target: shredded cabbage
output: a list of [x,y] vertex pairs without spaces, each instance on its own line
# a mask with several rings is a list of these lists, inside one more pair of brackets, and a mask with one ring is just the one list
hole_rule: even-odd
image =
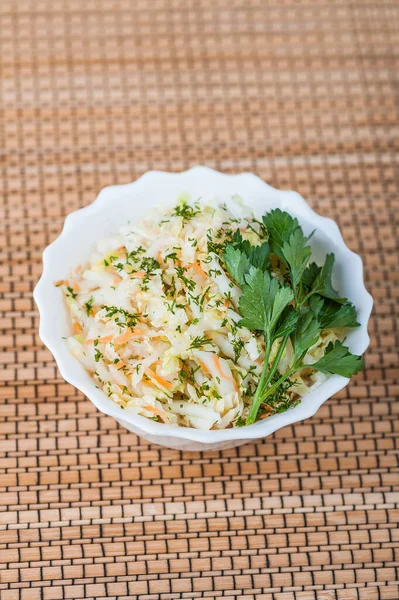
[[[123,409],[164,423],[207,430],[236,426],[246,417],[260,374],[265,352],[264,337],[236,325],[240,318],[237,309],[241,290],[230,279],[221,260],[224,245],[238,228],[244,238],[257,245],[266,239],[266,232],[240,198],[234,198],[237,210],[228,209],[225,205],[192,202],[186,193],[172,209],[156,208],[138,224],[122,226],[119,233],[99,242],[88,264],[77,267],[68,280],[57,283],[64,291],[75,333],[66,340],[71,352],[93,376],[98,387]],[[294,387],[287,392],[286,402],[293,402],[307,392],[310,386],[320,383],[320,374],[309,373],[303,378],[296,374]],[[326,345],[337,336],[329,330],[309,352],[306,358],[307,363],[315,362],[324,352]],[[289,342],[281,358],[279,369],[284,373],[292,363],[292,349]],[[275,342],[270,359],[275,357],[280,342]]]

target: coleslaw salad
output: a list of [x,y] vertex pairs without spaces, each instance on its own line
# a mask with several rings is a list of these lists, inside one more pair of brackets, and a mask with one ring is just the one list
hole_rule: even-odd
[[[264,337],[239,325],[240,315],[238,311],[241,289],[226,270],[221,253],[236,231],[253,245],[261,244],[267,237],[266,230],[237,196],[230,206],[193,200],[184,193],[172,209],[158,208],[137,224],[126,223],[117,234],[98,242],[97,247],[87,264],[78,266],[67,279],[55,283],[63,290],[73,325],[73,333],[67,340],[70,351],[94,377],[97,386],[124,411],[129,411],[164,423],[206,430],[221,429],[243,424],[250,408],[253,395],[260,378],[266,353]],[[297,373],[292,377],[291,385],[272,408],[265,406],[258,417],[265,418],[294,406],[304,394],[324,381],[326,374],[310,371],[305,374]],[[307,363],[315,362],[323,355],[329,343],[342,337],[342,331],[329,330],[322,332],[317,342],[307,352]],[[279,372],[288,370],[293,359],[292,345],[287,343],[279,361]],[[281,343],[277,339],[269,350],[269,360],[275,359]]]

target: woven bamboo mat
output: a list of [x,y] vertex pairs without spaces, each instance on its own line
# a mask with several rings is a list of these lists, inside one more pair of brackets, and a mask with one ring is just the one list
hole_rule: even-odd
[[[0,7],[0,69],[1,260],[0,591],[1,600],[117,599],[236,598],[271,600],[397,600],[399,470],[398,465],[398,261],[399,131],[398,76],[399,2],[373,1],[151,0],[2,0]],[[41,271],[41,250],[58,235],[66,213],[91,202],[104,185],[129,182],[150,168],[179,171],[200,163],[228,172],[251,170],[276,187],[298,189],[320,213],[337,219],[348,245],[364,257],[368,287],[376,300],[366,372],[356,377],[347,389],[326,403],[312,419],[284,429],[260,443],[218,453],[189,455],[151,445],[120,428],[60,377],[53,359],[37,337],[38,318],[31,293]]]

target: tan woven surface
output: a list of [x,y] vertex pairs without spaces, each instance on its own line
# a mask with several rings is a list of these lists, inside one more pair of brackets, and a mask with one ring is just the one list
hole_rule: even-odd
[[[0,9],[1,306],[0,545],[0,600],[44,600],[92,598],[131,598],[171,600],[178,598],[237,598],[271,600],[397,600],[399,470],[397,460],[398,434],[398,254],[398,76],[399,2],[371,1],[153,0],[1,0]],[[219,453],[193,455],[152,446],[121,429],[60,377],[53,359],[37,337],[38,319],[31,290],[41,273],[41,251],[59,233],[65,214],[92,201],[104,185],[129,182],[148,169],[183,170],[199,162],[231,173],[249,169],[277,187],[298,189],[316,210],[339,221],[348,245],[364,257],[367,283],[376,301],[367,372],[356,377],[348,388],[325,404],[313,419],[282,430],[258,444]]]

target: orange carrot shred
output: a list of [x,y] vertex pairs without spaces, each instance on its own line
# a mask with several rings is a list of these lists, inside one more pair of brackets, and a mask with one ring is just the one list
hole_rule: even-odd
[[194,269],[202,275],[202,276],[207,277],[207,275],[199,263],[192,263],[187,265],[187,268],[192,268]]
[[82,327],[79,322],[74,322],[73,327],[75,335],[76,334],[78,334],[82,332]]
[[197,358],[198,363],[200,364],[201,368],[204,372],[209,374],[210,372],[208,368],[204,362]]
[[126,329],[126,331],[115,339],[116,344],[122,344],[126,343],[129,339],[134,338],[139,338],[143,336],[145,332],[141,329],[137,328],[133,331],[129,329]]
[[172,384],[168,381],[158,375],[150,369],[146,368],[144,371],[147,376],[151,379],[156,382],[163,387],[168,390],[171,390],[172,386]]
[[171,422],[167,414],[163,411],[155,407],[153,407],[149,405],[146,405],[142,407],[147,411],[151,412],[157,416],[159,416],[164,422],[165,423],[169,423]]
[[223,373],[218,355],[215,354],[213,359],[214,361],[215,366],[221,378],[227,379],[231,381],[232,379],[235,390],[236,391],[238,391],[236,382],[235,381],[233,377],[228,376]]
[[93,343],[96,341],[99,343],[107,343],[113,340],[113,336],[111,335],[107,336],[106,336],[98,338],[93,339],[93,338],[88,339],[85,341],[85,345],[95,344]]

